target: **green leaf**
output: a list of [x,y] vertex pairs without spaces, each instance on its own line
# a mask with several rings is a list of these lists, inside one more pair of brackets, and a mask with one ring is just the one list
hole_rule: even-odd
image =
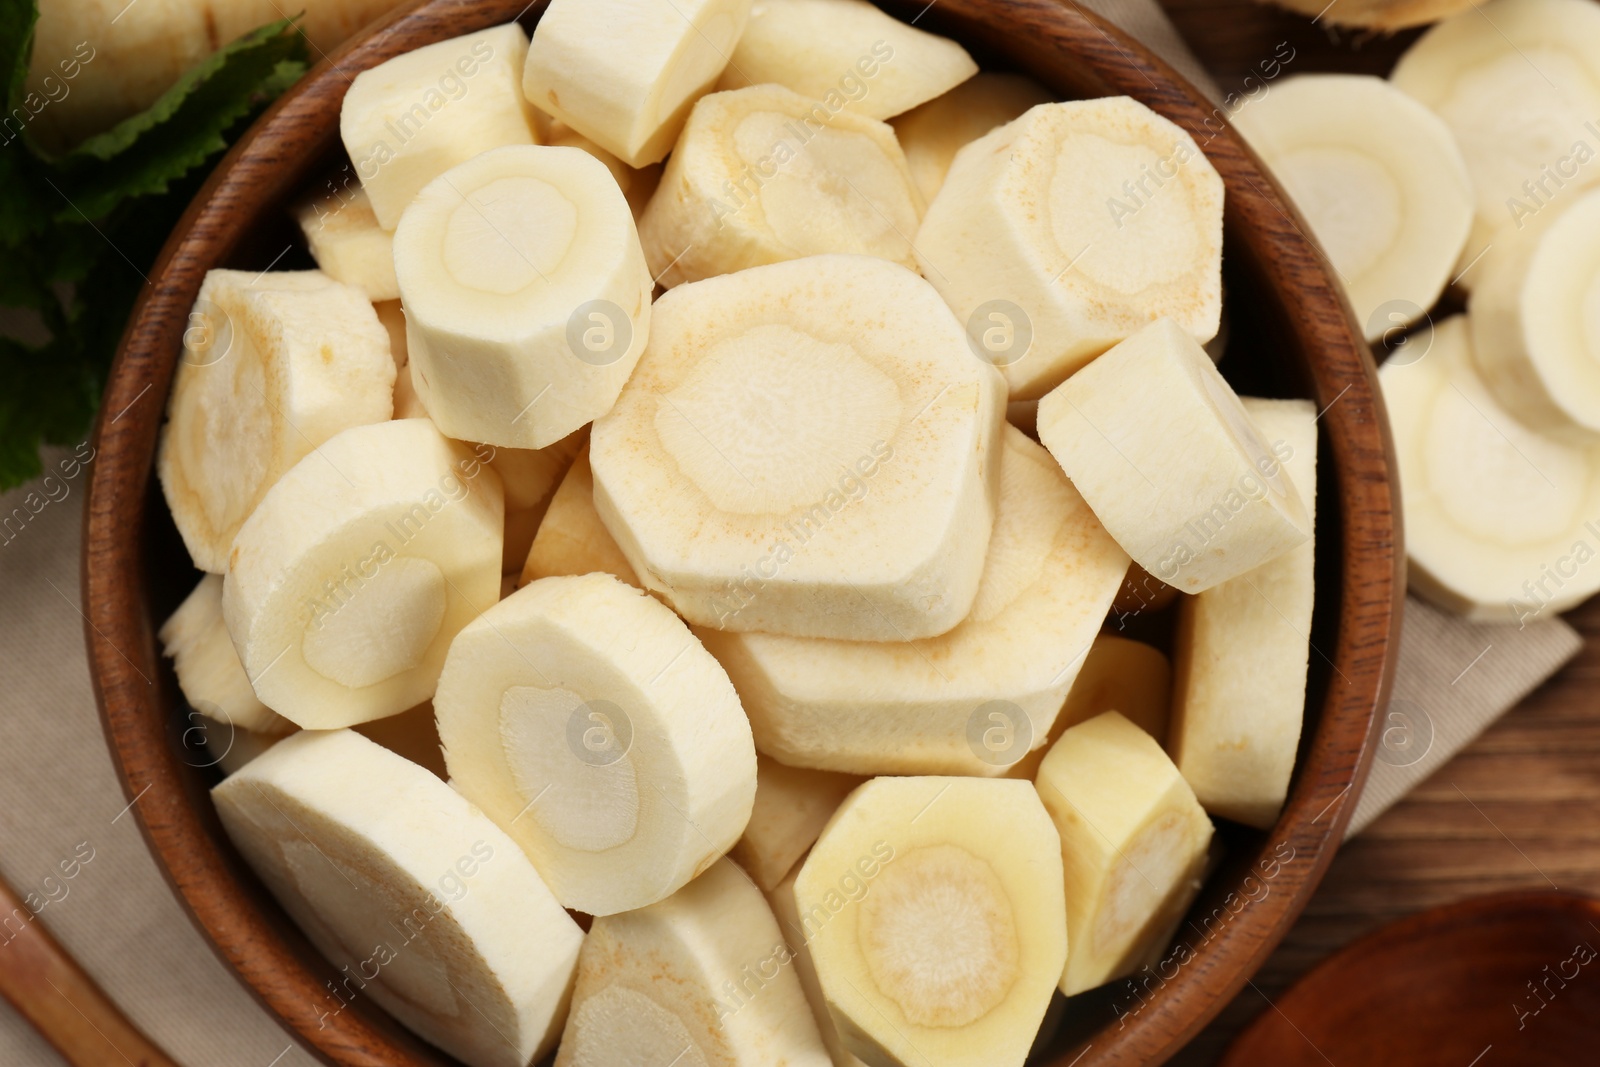
[[127,198],[164,193],[171,183],[228,146],[225,136],[250,110],[298,78],[305,68],[305,43],[291,20],[282,20],[255,31],[224,47],[192,69],[147,110],[82,143],[59,162],[66,181],[61,190],[71,205],[56,212],[59,222],[101,218]]

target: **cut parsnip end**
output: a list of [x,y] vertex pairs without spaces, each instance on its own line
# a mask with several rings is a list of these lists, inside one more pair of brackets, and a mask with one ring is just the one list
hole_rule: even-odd
[[398,300],[399,292],[394,270],[392,233],[380,226],[365,190],[357,184],[353,189],[343,189],[308,201],[296,209],[296,218],[319,269],[339,282],[359,288],[375,303]]
[[949,631],[967,615],[976,595],[991,527],[1001,383],[992,368],[973,357],[957,324],[930,285],[902,267],[864,256],[816,256],[685,285],[666,294],[656,305],[648,351],[611,412],[594,424],[591,441],[595,506],[645,587],[661,594],[685,619],[702,626],[858,640],[911,640]]
[[667,287],[761,265],[826,253],[870,254],[915,269],[916,262],[911,246],[924,206],[891,127],[868,117],[837,110],[777,85],[764,85],[709,95],[696,104],[654,196],[640,220],[640,236],[653,274]]
[[1129,97],[1039,105],[960,150],[916,237],[919,265],[970,332],[973,345],[1003,370],[1013,399],[1036,399],[1105,350],[1164,316],[1201,343],[1216,335],[1221,317],[1222,179],[1186,132]]
[[451,780],[528,851],[563,905],[598,916],[646,906],[673,893],[735,844],[749,819],[756,782],[755,752],[735,691],[721,669],[677,617],[655,600],[607,574],[542,579],[510,595],[463,629],[451,648],[434,702]]
[[1037,790],[1059,833],[1065,873],[1065,898],[1071,951],[1060,979],[1061,991],[1069,997],[1130,973],[1154,950],[1156,938],[1171,935],[1171,917],[1185,912],[1199,888],[1213,827],[1187,783],[1155,739],[1114,711],[1068,729],[1050,750],[1039,771]]
[[1535,236],[1528,239],[1486,268],[1472,294],[1470,320],[1474,358],[1496,398],[1525,424],[1580,446],[1600,442],[1600,333],[1596,332],[1595,294],[1600,291],[1600,191],[1591,191],[1576,199]]
[[[1183,601],[1179,614],[1171,731],[1166,747],[1203,807],[1210,813],[1265,830],[1275,822],[1287,795],[1301,730],[1306,694],[1310,628],[1314,598],[1314,541],[1309,539],[1277,559]],[[1265,439],[1285,444],[1284,473],[1295,486],[1313,524],[1316,512],[1317,408],[1312,401],[1244,399],[1245,407]]]
[[422,190],[407,209],[395,236],[396,268],[408,320],[409,358],[419,398],[442,431],[454,438],[536,450],[561,440],[609,409],[637,361],[649,330],[651,283],[630,209],[604,165],[584,151],[564,147],[520,146],[489,151],[445,173]]
[[467,446],[446,439],[425,419],[409,419],[358,427],[340,434],[292,468],[267,494],[235,539],[223,595],[223,616],[261,701],[307,729],[330,729],[399,713],[431,697],[452,637],[498,596],[504,502],[498,477]]
[[346,92],[340,114],[340,136],[367,194],[377,225],[393,232],[406,208],[424,187],[452,168],[488,150],[504,146],[537,144],[531,109],[521,91],[521,76],[529,41],[519,25],[510,23],[409,51],[358,74]]
[[751,0],[553,0],[539,20],[527,58],[522,84],[528,100],[634,168],[656,163],[671,151],[691,106],[716,83],[747,23]]
[[1282,475],[1278,443],[1264,440],[1232,390],[1197,343],[1170,320],[1158,320],[1077,373],[1040,402],[1039,435],[1113,538],[1149,573],[1184,592],[1195,593],[1245,573],[1308,540],[1311,525],[1294,486]]
[[1520,423],[1502,407],[1477,371],[1466,316],[1457,316],[1435,326],[1430,346],[1421,359],[1393,359],[1381,368],[1379,377],[1394,436],[1404,513],[1411,588],[1443,608],[1480,621],[1525,621],[1572,607],[1600,590],[1600,573],[1590,519],[1600,512],[1600,459],[1594,450],[1560,442]]
[[758,0],[751,12],[750,21],[717,87],[725,90],[770,83],[785,86],[836,111],[843,108],[877,119],[890,118],[949,91],[975,75],[979,68],[959,44],[898,21],[864,0]]
[[896,117],[892,124],[914,179],[925,201],[931,202],[944,183],[946,173],[959,149],[998,126],[1010,122],[1037,104],[1050,102],[1053,98],[1043,86],[1021,74],[981,72],[940,96]]
[[229,837],[293,919],[329,961],[362,975],[360,990],[411,1030],[472,1067],[524,1067],[551,1049],[566,1014],[583,933],[557,902],[515,843],[448,786],[427,771],[349,730],[302,732],[277,744],[212,790],[213,799]]
[[702,629],[701,638],[727,669],[739,692],[760,750],[791,764],[861,774],[965,774],[997,776],[1044,741],[1127,569],[1128,561],[1043,448],[1009,425],[1003,431],[998,506],[977,599],[966,619],[947,633],[913,642],[843,641]]
[[905,1067],[932,1062],[947,1067],[1021,1067],[1068,957],[1066,912],[1058,840],[1038,796],[1027,782],[965,778],[875,778],[847,798],[800,869],[794,885],[797,925],[784,934],[807,941],[830,1015],[847,1050],[867,1063]]
[[1166,656],[1155,647],[1107,633],[1097,635],[1043,746],[1031,752],[1006,772],[1008,777],[1033,780],[1050,749],[1067,729],[1109,711],[1117,711],[1160,743],[1166,740],[1172,697],[1172,668]]
[[829,1067],[829,1057],[810,1013],[781,931],[763,895],[733,863],[723,858],[670,897],[642,909],[596,919],[582,951],[573,1003],[554,1067],[616,1067],[621,1064],[674,1063],[699,1067]]
[[1449,127],[1465,161],[1475,195],[1476,219],[1462,255],[1462,285],[1475,287],[1480,273],[1470,267],[1485,251],[1507,239],[1533,217],[1600,179],[1600,168],[1589,164],[1597,148],[1596,117],[1600,115],[1600,9],[1585,0],[1491,0],[1441,22],[1418,39],[1404,54],[1390,76],[1396,86],[1434,111]]
[[757,784],[752,813],[743,835],[728,855],[744,869],[764,892],[771,892],[812,845],[845,796],[862,781],[856,776],[790,767],[758,753]]
[[168,508],[197,568],[216,574],[226,570],[229,548],[240,527],[274,483],[300,459],[347,427],[390,419],[394,372],[385,332],[365,294],[316,271],[260,273],[213,269],[208,272],[188,321],[182,357],[172,386],[156,464]]
[[601,520],[593,500],[594,481],[589,461],[589,447],[586,441],[551,500],[526,558],[519,581],[521,586],[550,576],[574,576],[597,572],[611,574],[631,585],[642,587],[634,571]]
[[1420,317],[1437,301],[1455,270],[1472,224],[1475,202],[1465,163],[1448,127],[1433,113],[1387,81],[1372,76],[1323,74],[1291,77],[1251,105],[1240,109],[1234,121],[1294,200],[1343,285],[1369,342]]
[[208,573],[161,627],[158,635],[164,654],[172,658],[179,686],[190,706],[212,720],[266,736],[285,735],[297,728],[261,702],[250,682],[223,621],[222,602],[223,576]]

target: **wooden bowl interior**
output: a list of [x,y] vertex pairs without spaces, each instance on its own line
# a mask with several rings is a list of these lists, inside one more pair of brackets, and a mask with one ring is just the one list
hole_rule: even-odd
[[[884,0],[888,12],[962,41],[985,68],[1027,72],[1066,98],[1130,94],[1190,129],[1228,184],[1224,275],[1231,332],[1223,371],[1242,394],[1311,398],[1324,408],[1318,492],[1317,596],[1306,719],[1291,796],[1280,823],[1267,834],[1219,822],[1222,862],[1181,928],[1178,940],[1190,946],[1154,974],[1075,998],[1051,1050],[1059,1067],[1161,1062],[1229,1000],[1287,930],[1331,859],[1365,768],[1376,710],[1386,696],[1401,585],[1387,440],[1367,349],[1292,211],[1215,111],[1143,48],[1084,11],[1039,0],[943,0],[938,4]],[[294,198],[351,173],[336,131],[339,101],[353,73],[411,48],[520,16],[530,31],[543,7],[502,0],[434,0],[395,12],[378,30],[348,45],[271,111],[218,169],[171,240],[123,343],[103,410],[128,410],[125,418],[98,427],[99,452],[86,520],[85,595],[93,669],[109,739],[130,797],[153,785],[135,809],[158,858],[202,929],[262,1002],[331,1064],[453,1064],[361,998],[332,994],[344,976],[317,953],[230,847],[206,792],[220,777],[192,743],[186,706],[152,634],[197,580],[152,475],[161,406],[135,402],[140,387],[165,397],[186,315],[206,269],[281,270],[314,266],[286,209]],[[1132,635],[1165,644],[1171,614],[1130,620]]]

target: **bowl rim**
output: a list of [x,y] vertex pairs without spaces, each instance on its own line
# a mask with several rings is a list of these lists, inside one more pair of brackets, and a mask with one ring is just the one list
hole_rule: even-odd
[[[318,1013],[324,982],[305,946],[284,935],[238,878],[239,861],[215,846],[197,807],[192,775],[171,744],[161,687],[152,680],[160,661],[145,594],[143,537],[157,438],[184,325],[206,270],[232,253],[268,209],[305,185],[309,166],[337,140],[337,108],[354,73],[413,48],[528,15],[546,0],[416,0],[372,24],[318,65],[266,111],[217,166],[168,239],[122,337],[96,421],[93,463],[85,509],[81,585],[92,681],[116,771],[158,865],[208,942],[275,1018],[327,1063],[372,1066],[452,1062],[389,1023],[360,1012]],[[1130,95],[1188,130],[1225,180],[1228,218],[1269,273],[1305,358],[1338,494],[1341,543],[1337,637],[1329,662],[1342,685],[1329,684],[1314,736],[1303,745],[1289,801],[1256,856],[1276,855],[1270,890],[1233,913],[1149,998],[1159,1009],[1108,1023],[1059,1059],[1059,1067],[1161,1063],[1199,1032],[1246,983],[1286,934],[1331,862],[1367,772],[1397,653],[1405,575],[1394,454],[1370,349],[1299,216],[1217,107],[1129,34],[1069,0],[940,0],[934,23],[961,20],[988,44],[1053,50],[1076,66],[1055,80],[1091,81],[1111,95]],[[930,11],[907,0],[879,0],[892,11]]]

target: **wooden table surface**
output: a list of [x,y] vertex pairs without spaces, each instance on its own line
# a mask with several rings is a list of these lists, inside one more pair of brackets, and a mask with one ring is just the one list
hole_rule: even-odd
[[[1584,648],[1575,660],[1342,849],[1304,915],[1254,981],[1260,992],[1247,988],[1195,1042],[1171,1062],[1182,1067],[1213,1064],[1231,1039],[1302,973],[1336,949],[1391,920],[1439,904],[1508,889],[1551,887],[1600,894],[1600,697],[1600,603],[1598,599],[1566,617],[1584,636]],[[1386,74],[1416,32],[1389,37],[1325,29],[1302,17],[1234,0],[1162,0],[1178,29],[1227,92],[1243,93],[1257,84],[1243,81],[1286,40],[1296,52],[1282,74],[1333,71]]]

